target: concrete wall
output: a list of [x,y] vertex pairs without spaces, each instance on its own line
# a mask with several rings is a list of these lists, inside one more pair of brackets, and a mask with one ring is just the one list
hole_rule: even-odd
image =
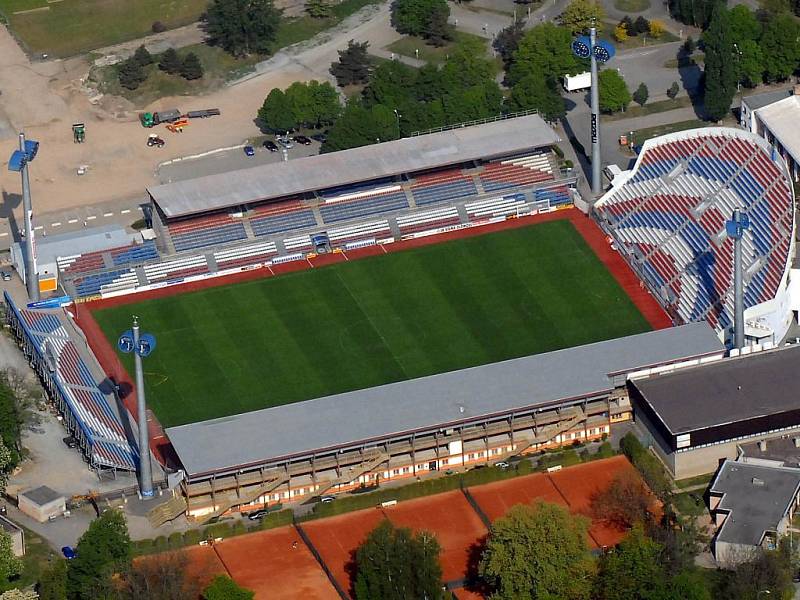
[[18,507],[23,513],[40,522],[46,522],[52,516],[60,516],[66,511],[65,499],[62,497],[58,499],[40,506],[29,499],[21,493],[18,498]]

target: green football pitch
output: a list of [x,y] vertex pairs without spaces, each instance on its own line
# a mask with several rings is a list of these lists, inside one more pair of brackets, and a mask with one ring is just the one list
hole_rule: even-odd
[[[643,332],[651,327],[570,223],[555,221],[284,275],[95,311],[95,318],[113,345],[119,332],[129,327],[131,314],[139,316],[143,329],[157,336],[157,348],[145,361],[148,403],[164,426],[174,426],[357,389]],[[126,354],[126,366],[132,374],[132,362]]]

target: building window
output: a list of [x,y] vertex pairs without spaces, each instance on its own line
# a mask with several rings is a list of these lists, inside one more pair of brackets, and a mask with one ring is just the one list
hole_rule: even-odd
[[474,453],[470,453],[468,456],[469,459],[472,460],[475,458],[475,454]]
[[405,473],[409,473],[409,467],[404,467],[403,470],[404,475]]
[[444,459],[440,462],[444,465],[448,465],[449,463],[449,459]]
[[393,471],[393,475],[399,475],[400,472],[399,469],[394,469]]

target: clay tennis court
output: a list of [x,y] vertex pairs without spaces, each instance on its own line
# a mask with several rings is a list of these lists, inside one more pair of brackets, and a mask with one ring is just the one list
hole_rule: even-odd
[[479,553],[488,531],[479,516],[459,490],[403,502],[382,511],[396,527],[406,527],[415,531],[424,530],[434,533],[442,549],[440,560],[443,572],[443,581],[447,582],[462,579],[468,575],[471,555]]
[[[559,504],[568,507],[570,511],[591,517],[590,512],[591,499],[597,493],[607,488],[614,478],[623,472],[635,473],[635,469],[623,455],[574,466],[552,473],[540,473],[470,488],[470,493],[480,508],[492,522],[503,515],[515,504],[530,504],[537,500]],[[589,529],[590,545],[597,548],[614,545],[621,540],[625,532],[618,527],[604,522],[593,521]]]
[[[302,527],[341,588],[348,592],[352,592],[351,579],[349,570],[354,558],[355,550],[367,536],[385,517],[381,510],[373,508],[354,512],[329,518],[303,523]],[[292,577],[287,572],[286,577]]]
[[283,527],[226,540],[213,546],[230,575],[239,585],[255,592],[255,600],[288,600],[298,598],[309,600],[339,600],[338,594],[294,527]]
[[[200,589],[206,587],[213,579],[216,575],[229,575],[213,548],[209,546],[192,545],[177,551],[181,553],[186,557],[186,576],[187,580],[196,580]],[[157,561],[161,555],[150,555],[137,558],[136,561]]]

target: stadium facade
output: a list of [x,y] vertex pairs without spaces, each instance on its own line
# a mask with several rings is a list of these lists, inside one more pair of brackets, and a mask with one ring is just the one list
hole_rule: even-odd
[[725,341],[730,338],[733,321],[733,241],[726,233],[725,225],[737,208],[749,217],[750,225],[743,237],[745,334],[750,343],[769,341],[777,345],[785,336],[800,302],[791,282],[791,269],[795,251],[795,206],[792,182],[785,162],[760,136],[730,128],[706,128],[675,133],[646,141],[632,169],[615,179],[613,187],[595,204],[595,217],[645,285],[677,324],[706,319]]

